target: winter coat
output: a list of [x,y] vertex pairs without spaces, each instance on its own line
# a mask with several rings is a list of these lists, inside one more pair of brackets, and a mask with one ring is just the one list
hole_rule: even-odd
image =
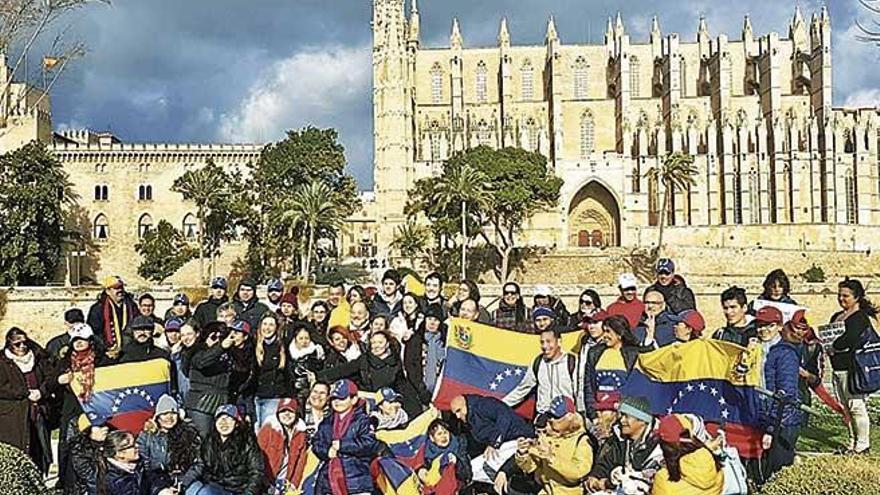
[[424,459],[424,464],[417,471],[423,469],[430,471],[433,463],[436,459],[440,458],[442,466],[443,456],[447,454],[451,454],[455,456],[455,473],[459,491],[470,484],[473,479],[473,475],[467,442],[464,436],[457,436],[451,434],[450,443],[446,448],[439,447],[428,437],[426,437]]
[[119,363],[126,363],[141,362],[159,358],[165,359],[171,361],[169,351],[156,346],[151,340],[144,344],[132,341],[123,347],[122,353],[119,359]]
[[598,365],[602,356],[609,348],[603,343],[599,343],[591,348],[587,353],[586,374],[585,387],[583,393],[585,412],[588,418],[593,419],[597,416],[594,407],[595,399],[595,395],[599,390],[600,383],[599,382],[598,372],[607,371],[620,374],[625,376],[621,377],[620,384],[625,383],[626,378],[632,370],[638,357],[639,349],[632,346],[624,346],[620,351],[622,355],[624,363],[624,370],[604,370]]
[[799,376],[798,384],[801,402],[805,405],[809,406],[812,402],[812,395],[811,390],[815,387],[822,384],[822,378],[824,374],[825,362],[825,352],[820,341],[802,343],[802,351],[800,367],[815,377],[809,380]]
[[[145,463],[146,468],[151,471],[159,471],[171,477],[176,477],[185,488],[195,481],[195,468],[202,443],[198,431],[190,424],[181,419],[173,429],[167,432],[163,432],[157,429],[149,432],[145,429],[138,435],[137,442],[141,461]],[[172,448],[177,448],[176,452],[172,452]]]
[[217,309],[222,305],[229,301],[228,297],[224,295],[220,298],[216,298],[210,297],[202,302],[196,307],[193,318],[200,329],[205,327],[210,323],[217,320]]
[[[112,303],[105,290],[90,308],[86,321],[93,330],[96,337],[101,344],[101,348],[109,350],[113,349],[120,350],[129,338],[124,333],[129,323],[140,314],[137,304],[129,293],[124,293],[119,305]],[[110,305],[110,321],[105,321],[104,309],[105,303]],[[118,322],[120,328],[116,328],[114,322]],[[113,319],[113,311],[117,316]]]
[[308,372],[316,373],[324,368],[324,349],[320,345],[314,344],[304,349],[298,349],[292,342],[289,348],[289,352],[288,365],[291,382],[297,396],[303,400],[307,397],[310,390],[308,376]]
[[332,347],[326,347],[327,350],[323,367],[325,371],[336,367],[356,360],[366,352],[362,343],[354,341],[344,353],[341,353]]
[[[369,493],[373,491],[373,483],[370,470],[370,463],[380,452],[385,447],[376,438],[373,427],[363,405],[359,404],[352,409],[349,414],[353,414],[350,425],[340,439],[338,455],[341,461],[349,494],[362,493]],[[324,495],[332,493],[329,478],[329,467],[330,459],[328,455],[333,441],[333,423],[339,413],[333,413],[320,423],[318,429],[312,439],[312,449],[316,456],[323,462],[317,473],[314,495]]]
[[530,474],[534,473],[544,488],[544,492],[556,495],[583,495],[582,480],[586,478],[592,466],[593,460],[593,451],[582,419],[577,415],[577,426],[572,430],[562,435],[539,433],[539,440],[549,446],[551,454],[550,460],[543,459],[528,452],[524,454],[517,453],[515,457],[516,464],[526,473]]
[[372,316],[383,315],[387,317],[389,321],[395,318],[402,310],[402,303],[403,297],[400,292],[395,292],[390,300],[381,290],[373,299],[371,310]]
[[[60,396],[61,406],[59,424],[63,425],[67,424],[73,419],[79,417],[83,412],[80,402],[69,385],[64,386],[58,385],[58,377],[71,369],[70,356],[69,352],[57,365],[49,382],[52,387],[56,387],[55,394]],[[95,363],[95,368],[114,364],[100,352],[96,352]]]
[[578,344],[577,361],[577,366],[575,374],[576,381],[574,385],[575,399],[577,410],[583,414],[586,410],[584,394],[585,389],[590,383],[590,378],[587,374],[587,358],[590,350],[597,345],[600,341],[592,338],[587,332],[583,332]]
[[232,360],[230,355],[218,342],[212,347],[202,347],[193,350],[191,357],[188,361],[188,375],[190,379],[190,391],[185,400],[186,409],[196,410],[206,414],[213,415],[217,407],[229,402],[228,386],[232,367]]
[[499,304],[498,308],[493,312],[493,323],[495,327],[511,330],[524,333],[534,333],[531,314],[531,311],[521,300],[517,305],[509,306],[502,300]]
[[402,395],[401,404],[410,417],[414,418],[420,414],[422,410],[416,390],[406,378],[400,358],[391,348],[389,353],[384,357],[378,357],[370,353],[363,354],[354,361],[321,371],[317,375],[319,380],[330,383],[343,378],[352,378],[363,391],[375,392],[384,387],[389,387]]
[[133,471],[129,471],[114,463],[108,459],[107,464],[107,471],[104,480],[107,489],[107,493],[114,495],[156,495],[163,489],[169,487],[169,483],[155,473],[147,471],[144,464],[141,461],[136,464]]
[[[871,321],[863,311],[859,310],[854,313],[845,319],[845,332],[832,342],[834,353],[831,357],[831,364],[834,371],[849,371],[852,367],[854,362],[853,351],[857,349],[861,343],[862,336],[867,328],[871,327]],[[833,315],[830,321],[834,322],[842,312],[838,312]]]
[[627,320],[631,329],[637,327],[641,320],[641,318],[645,311],[645,306],[643,302],[637,298],[627,302],[623,297],[620,297],[605,309],[609,315],[623,315]]
[[97,469],[96,468],[101,452],[102,444],[94,441],[84,432],[79,434],[71,440],[68,446],[69,450],[68,462],[70,462],[69,471],[72,471],[74,479],[72,492],[67,492],[76,495],[95,495],[97,491],[96,486]]
[[243,495],[262,495],[262,491],[265,473],[263,454],[252,432],[247,430],[252,427],[244,423],[239,423],[234,432],[225,442],[221,442],[216,432],[212,429],[209,438],[202,442],[200,459],[195,468],[195,476],[197,480],[205,484],[213,484],[233,493]]
[[[572,317],[571,314],[561,299],[551,296],[549,298],[549,307],[553,310],[557,327],[562,331],[567,330],[577,325],[580,321],[572,321]],[[535,303],[531,311],[534,312],[534,307],[539,306]]]
[[648,315],[643,315],[637,327],[633,328],[633,333],[640,345],[648,345],[652,348],[659,348],[677,342],[674,333],[674,328],[676,323],[672,318],[672,314],[668,308],[655,316],[655,331],[653,344],[646,343],[646,327],[645,322]]
[[681,474],[681,479],[677,482],[669,481],[669,472],[665,466],[655,475],[651,495],[722,495],[724,487],[724,475],[722,470],[716,469],[713,455],[707,448],[700,448],[682,457],[679,462]]
[[[424,335],[424,318],[420,315],[414,320],[408,319],[401,313],[392,323],[392,332],[398,339],[402,339],[409,335],[405,340],[399,340],[400,352],[406,379],[417,393],[419,401],[426,406],[430,402],[432,394],[427,389],[424,384],[425,370],[424,366],[425,360],[426,343]],[[394,325],[395,321],[399,326],[404,325],[399,334],[394,332]]]
[[249,339],[244,342],[242,347],[232,346],[229,350],[229,354],[232,359],[232,366],[229,381],[229,388],[230,400],[234,403],[244,396],[246,398],[253,397],[256,387],[257,365],[253,342]]
[[658,283],[651,284],[645,291],[644,295],[651,291],[656,291],[663,294],[668,310],[677,314],[689,309],[696,309],[695,297],[693,292],[687,285],[683,277],[679,275],[675,275],[672,282],[668,285],[662,285]]
[[281,424],[274,418],[264,423],[257,436],[258,445],[264,454],[265,462],[265,472],[267,480],[273,484],[278,477],[286,454],[288,465],[285,480],[293,486],[297,487],[302,483],[304,469],[308,455],[308,442],[305,430],[306,426],[302,420],[298,420],[293,429],[293,434],[289,436],[284,432]]
[[713,339],[734,343],[743,347],[747,347],[750,339],[756,339],[757,337],[756,325],[753,319],[743,327],[733,327],[728,325],[717,330],[712,336]]
[[281,353],[287,352],[287,343],[277,335],[272,343],[263,345],[263,359],[262,364],[256,363],[255,394],[256,398],[272,398],[289,397],[293,392],[293,386],[290,374],[291,369],[289,359],[285,362],[285,367],[279,368]]
[[535,429],[508,406],[499,400],[494,398],[475,395],[465,395],[467,410],[466,422],[473,437],[483,450],[487,445],[497,449],[503,443],[522,437],[535,438]]
[[[0,384],[0,409],[7,404],[6,396],[15,389],[17,381],[13,378],[11,383],[3,384],[9,377],[7,372],[17,373],[25,383],[24,415],[17,419],[24,423],[17,423],[11,418],[4,420],[0,412],[0,442],[15,443],[1,439],[12,430],[21,428],[25,442],[20,448],[26,453],[30,453],[41,472],[47,472],[52,462],[52,448],[50,436],[51,425],[56,421],[57,411],[53,411],[60,403],[60,386],[53,379],[56,373],[55,364],[47,352],[34,342],[28,342],[33,358],[32,370],[26,374],[12,360],[5,356],[5,352],[0,351]],[[41,398],[36,404],[28,400],[27,395],[31,387],[28,383],[29,378],[35,389],[40,391]],[[31,444],[35,441],[36,445]]]
[[[793,344],[781,339],[777,344],[772,346],[766,356],[764,364],[764,387],[772,393],[783,392],[787,398],[799,401],[798,383],[802,349],[801,345]],[[759,404],[759,422],[762,430],[768,433],[774,433],[778,420],[778,403],[770,398],[761,396]],[[785,427],[796,426],[800,424],[800,411],[791,405],[784,405],[780,426]]]
[[547,361],[542,355],[537,357],[538,362],[537,375],[532,364],[527,368],[519,384],[503,398],[503,402],[509,406],[514,407],[525,399],[532,391],[536,388],[536,409],[539,414],[545,413],[550,407],[551,400],[559,395],[575,398],[574,383],[576,379],[573,375],[576,370],[575,363],[576,358],[568,353],[561,353],[555,360]]
[[246,321],[255,333],[258,328],[263,315],[270,311],[266,305],[259,301],[256,295],[246,302],[241,300],[236,291],[232,304],[236,312],[236,319]]
[[612,470],[619,466],[629,466],[636,471],[656,470],[660,468],[663,455],[659,445],[659,440],[653,434],[654,427],[653,423],[647,426],[642,438],[635,441],[621,435],[618,426],[614,427],[613,434],[603,443],[595,457],[595,461],[588,476],[600,479],[609,479]]
[[7,443],[27,452],[30,441],[29,417],[30,403],[28,399],[29,389],[24,376],[14,362],[8,359],[0,351],[0,442]]

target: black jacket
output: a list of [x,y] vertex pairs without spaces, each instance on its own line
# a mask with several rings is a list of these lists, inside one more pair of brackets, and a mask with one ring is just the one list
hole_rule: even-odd
[[196,479],[201,482],[214,484],[232,493],[243,495],[259,495],[263,494],[264,459],[253,433],[246,431],[250,427],[243,423],[238,425],[233,433],[225,442],[221,442],[216,432],[212,430],[209,437],[202,443],[201,456],[195,467]]
[[426,344],[423,332],[425,326],[420,325],[412,329],[412,336],[406,341],[401,344],[403,361],[404,373],[407,380],[413,388],[417,392],[419,401],[425,405],[431,403],[431,394],[427,389],[424,382],[424,349]]
[[122,353],[119,359],[119,363],[141,362],[159,358],[165,359],[170,361],[170,355],[168,351],[158,347],[151,341],[141,344],[135,341],[132,341],[123,347]]
[[204,328],[207,324],[216,320],[217,309],[229,300],[227,296],[224,296],[218,299],[216,298],[210,298],[201,302],[196,308],[193,317],[199,328]]
[[756,324],[753,320],[743,327],[732,327],[728,325],[717,330],[712,336],[713,339],[734,343],[743,347],[747,347],[750,339],[757,338]]
[[187,369],[184,370],[190,380],[190,390],[185,399],[185,407],[208,414],[213,415],[217,407],[228,402],[229,396],[228,392],[230,376],[232,368],[232,358],[219,342],[212,347],[208,347],[203,344],[197,344],[198,348],[193,350],[190,359],[186,360]]
[[232,402],[236,402],[240,397],[251,397],[255,393],[256,387],[257,365],[253,342],[249,339],[245,343],[243,347],[239,348],[234,346],[228,350],[232,360],[232,367],[229,382],[229,391]]
[[157,495],[162,489],[170,487],[170,481],[161,476],[157,473],[150,472],[146,470],[143,464],[139,462],[133,472],[128,472],[107,461],[107,471],[104,481],[108,494],[117,495]]
[[265,313],[270,312],[269,308],[264,304],[255,296],[246,302],[241,301],[236,294],[233,299],[233,306],[236,311],[237,319],[248,322],[253,332],[256,332],[262,318]]
[[101,451],[101,443],[95,442],[85,433],[80,433],[70,441],[68,459],[69,467],[66,471],[67,479],[62,481],[65,488],[65,494],[80,495],[92,495],[96,493],[97,479],[97,472],[96,468]]
[[[102,292],[99,298],[90,308],[86,321],[101,344],[101,349],[111,349],[115,347],[121,349],[123,345],[127,343],[128,337],[125,331],[128,325],[140,312],[136,303],[130,294],[125,293],[120,304],[113,304],[106,292]],[[114,320],[111,313],[111,320],[106,323],[104,317],[104,306],[105,302],[110,305],[111,310],[117,314]],[[114,322],[119,322],[120,329],[115,328]],[[118,337],[121,341],[115,342]],[[107,327],[105,332],[105,323]]]
[[664,297],[668,310],[677,314],[688,309],[696,309],[695,297],[693,292],[687,285],[683,277],[676,274],[671,284],[665,286],[655,283],[646,288],[642,299],[647,292],[654,291],[660,292]]
[[289,372],[290,368],[290,359],[288,358],[284,367],[279,368],[281,353],[286,353],[287,343],[276,335],[275,341],[263,346],[264,352],[262,364],[256,363],[255,396],[259,398],[274,398],[289,397],[293,390],[291,377]]
[[[835,353],[831,356],[831,364],[834,371],[849,371],[852,367],[854,361],[853,352],[861,343],[862,336],[867,328],[871,327],[871,321],[863,311],[859,310],[848,317],[845,321],[845,332],[831,343]],[[841,312],[833,314],[830,321],[833,323]]]
[[594,459],[594,464],[588,476],[600,479],[609,479],[612,470],[619,466],[629,466],[636,471],[641,471],[647,469],[659,469],[660,465],[655,462],[656,454],[652,456],[658,445],[658,438],[652,434],[653,425],[648,425],[646,434],[642,441],[636,442],[620,435],[616,427],[613,434],[603,443]]

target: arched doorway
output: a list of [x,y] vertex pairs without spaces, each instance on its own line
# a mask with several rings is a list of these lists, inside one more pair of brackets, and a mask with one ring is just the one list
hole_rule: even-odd
[[569,237],[569,245],[573,247],[604,247],[620,245],[620,211],[616,200],[608,189],[596,181],[591,181],[580,190],[572,199],[568,215]]

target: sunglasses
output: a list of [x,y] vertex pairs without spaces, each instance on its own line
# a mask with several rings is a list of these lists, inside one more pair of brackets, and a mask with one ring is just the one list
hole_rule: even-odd
[[121,452],[132,449],[136,449],[138,444],[134,443],[126,446],[121,446],[115,450],[117,450],[117,452]]
[[510,291],[506,290],[502,293],[505,295],[518,295],[518,292],[514,291]]
[[581,300],[580,303],[582,305],[593,305],[593,301],[591,300]]
[[14,342],[10,343],[10,347],[18,348],[22,348],[27,347],[27,341],[21,341],[17,342]]

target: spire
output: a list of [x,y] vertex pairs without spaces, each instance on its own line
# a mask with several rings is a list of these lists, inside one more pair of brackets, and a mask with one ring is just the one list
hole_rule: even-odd
[[795,11],[791,23],[792,26],[799,25],[804,25],[804,20],[799,4],[796,4]]
[[621,14],[618,10],[616,17],[614,34],[617,37],[623,36],[625,34],[625,30]]
[[555,24],[555,20],[551,14],[548,21],[547,30],[545,41],[547,43],[554,42],[558,42],[559,40]]
[[450,38],[450,42],[451,48],[456,49],[461,49],[463,45],[463,39],[460,30],[458,19],[454,18],[453,20],[452,31]]
[[820,19],[824,28],[830,26],[830,17],[828,12],[827,5],[823,5],[821,11]]
[[707,38],[710,36],[709,33],[706,20],[704,15],[701,15],[700,17],[698,29],[698,39],[700,36],[704,36]]
[[744,19],[744,22],[742,32],[742,41],[753,40],[754,38],[752,26],[749,15],[747,14]]
[[799,5],[796,5],[792,19],[789,26],[789,39],[793,41],[797,47],[808,44],[806,25]]
[[507,23],[506,17],[502,17],[499,32],[498,38],[498,42],[499,46],[504,47],[510,47],[510,36]]
[[410,24],[409,37],[409,41],[418,43],[420,36],[420,17],[417,4],[417,0],[411,0]]
[[655,14],[652,19],[651,29],[650,36],[651,40],[659,40],[662,36],[658,18]]
[[609,44],[613,41],[614,37],[613,25],[611,17],[608,17],[606,26],[605,35],[605,44]]

